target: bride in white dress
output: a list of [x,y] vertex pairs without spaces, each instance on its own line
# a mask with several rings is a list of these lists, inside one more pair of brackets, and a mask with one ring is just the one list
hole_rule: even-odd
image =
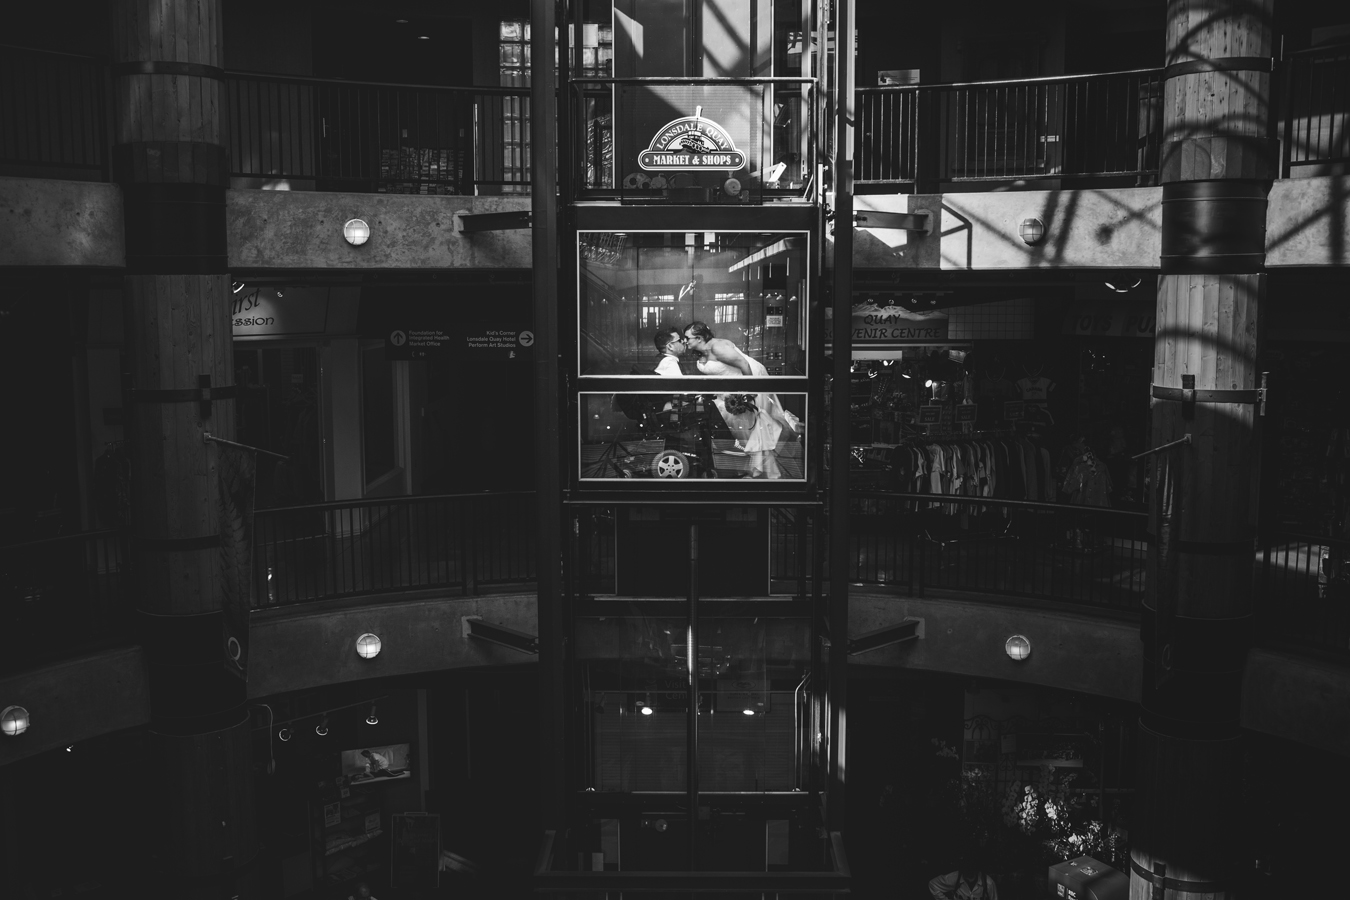
[[[750,457],[752,477],[776,479],[783,476],[777,460],[777,446],[784,429],[795,436],[798,429],[798,419],[784,409],[775,393],[754,393],[754,409],[744,409],[734,401],[729,411],[727,400],[734,394],[715,394],[714,402],[727,425]],[[762,363],[746,355],[731,341],[715,337],[707,325],[701,322],[693,322],[683,331],[687,346],[699,356],[696,363],[700,374],[717,377],[765,377],[769,374]]]

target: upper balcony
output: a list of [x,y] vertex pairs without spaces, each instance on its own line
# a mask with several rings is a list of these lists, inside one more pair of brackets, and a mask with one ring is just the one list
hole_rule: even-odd
[[[245,188],[472,195],[528,192],[530,99],[528,88],[422,86],[233,72],[226,75],[223,105],[233,185]],[[1155,183],[1162,140],[1162,69],[959,84],[902,85],[859,89],[856,102],[856,183],[860,192],[922,192],[1020,187]],[[759,202],[812,197],[821,128],[817,87],[810,78],[587,78],[573,80],[566,102],[573,120],[572,177],[577,198],[634,202]],[[110,76],[106,65],[92,58],[5,47],[0,63],[0,174],[111,180]],[[1350,44],[1290,53],[1277,63],[1272,93],[1282,178],[1340,173],[1350,156]],[[700,106],[745,144],[746,169],[731,172],[742,185],[738,195],[726,190],[727,172],[703,178],[642,168],[640,154],[664,124],[699,113]]]

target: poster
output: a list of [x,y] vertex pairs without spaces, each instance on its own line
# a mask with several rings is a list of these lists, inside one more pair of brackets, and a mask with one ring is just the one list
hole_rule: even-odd
[[438,887],[440,850],[439,814],[409,812],[391,815],[391,887],[401,889]]

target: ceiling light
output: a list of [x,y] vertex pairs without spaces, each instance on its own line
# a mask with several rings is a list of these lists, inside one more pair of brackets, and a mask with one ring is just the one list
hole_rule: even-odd
[[376,707],[373,703],[365,720],[366,723],[372,725],[378,724],[378,718],[376,712]]
[[232,293],[236,294],[240,292],[246,286],[244,282],[232,282]]
[[290,741],[292,736],[292,732],[290,728],[284,726],[278,730],[277,735],[278,739],[284,742]]
[[382,646],[381,639],[376,635],[372,633],[364,633],[357,638],[356,643],[356,651],[359,656],[364,659],[372,659],[380,653]]
[[645,716],[652,715],[654,711],[651,706],[646,703],[640,704],[640,713]]
[[754,716],[755,712],[753,709],[747,708],[743,710],[743,715],[750,716]]
[[1005,651],[1010,658],[1019,662],[1026,660],[1030,656],[1031,650],[1031,644],[1028,638],[1019,634],[1008,638],[1005,644]]
[[73,745],[68,745],[65,749],[67,753],[72,753],[74,749],[74,745],[72,744]]
[[369,240],[371,232],[370,226],[363,219],[354,218],[347,221],[343,227],[343,234],[346,241],[353,246],[361,246]]
[[430,36],[426,35],[419,35],[418,38],[420,40],[430,40]]
[[1142,282],[1142,277],[1135,279],[1132,284],[1121,286],[1117,286],[1111,282],[1104,282],[1106,287],[1111,290],[1118,293],[1124,293],[1140,286]]
[[395,22],[397,24],[408,24],[409,20],[405,19],[396,19]]
[[329,733],[328,722],[328,716],[324,715],[320,723],[315,728],[316,735],[325,736]]
[[19,736],[28,730],[30,723],[30,717],[28,711],[21,706],[11,705],[0,711],[0,732],[7,736]]

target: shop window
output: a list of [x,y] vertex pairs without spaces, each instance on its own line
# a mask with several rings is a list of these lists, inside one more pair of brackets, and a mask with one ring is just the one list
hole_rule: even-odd
[[392,363],[385,359],[383,344],[363,347],[361,368],[362,386],[362,414],[364,469],[365,481],[368,486],[396,468],[395,399]]
[[729,324],[737,322],[739,318],[737,307],[729,304],[715,306],[714,314],[714,324]]

